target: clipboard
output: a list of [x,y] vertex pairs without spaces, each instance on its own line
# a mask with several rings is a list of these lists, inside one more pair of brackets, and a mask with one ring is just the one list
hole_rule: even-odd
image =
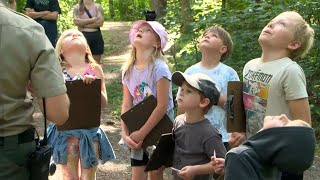
[[229,81],[227,87],[227,101],[226,105],[227,113],[227,132],[246,132],[246,119],[243,101],[243,82],[241,81]]
[[67,93],[70,101],[69,116],[68,120],[63,125],[57,126],[57,130],[60,131],[78,129],[87,129],[101,126],[100,125],[101,109],[101,79],[96,79],[90,84],[86,84],[81,80],[70,81],[66,81]]
[[159,142],[157,143],[156,148],[153,152],[146,166],[145,171],[146,172],[159,169],[163,164],[166,167],[171,167],[173,164],[173,156],[175,143],[172,136],[172,133],[166,133],[168,134],[163,134],[160,138]]
[[[145,99],[136,105],[126,112],[121,115],[121,118],[126,125],[129,131],[129,134],[140,129],[146,122],[157,105],[157,100],[152,94]],[[145,151],[148,146],[156,145],[162,134],[168,133],[172,133],[173,123],[166,113],[164,116],[158,123],[149,133],[145,138],[143,142],[142,147]]]

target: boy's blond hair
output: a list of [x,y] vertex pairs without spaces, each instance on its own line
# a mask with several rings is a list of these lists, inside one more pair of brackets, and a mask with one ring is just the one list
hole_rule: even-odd
[[298,126],[307,127],[311,127],[310,124],[309,124],[306,122],[302,120],[291,120],[284,126]]
[[221,57],[220,62],[224,62],[229,56],[231,53],[233,49],[233,43],[232,39],[230,35],[226,30],[221,27],[214,26],[210,26],[204,31],[203,35],[208,32],[213,32],[217,33],[219,37],[220,37],[223,42],[224,45],[227,46],[227,50]]
[[311,48],[313,44],[314,40],[315,33],[313,29],[310,26],[303,18],[300,14],[294,11],[287,11],[280,14],[285,14],[291,17],[295,17],[296,21],[295,23],[296,23],[294,35],[294,39],[300,42],[301,43],[300,47],[292,51],[290,55],[291,56],[290,58],[294,60],[305,57],[305,56]]

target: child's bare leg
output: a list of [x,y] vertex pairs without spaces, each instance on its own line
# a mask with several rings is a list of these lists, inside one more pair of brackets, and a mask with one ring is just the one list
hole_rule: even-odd
[[81,175],[80,180],[95,180],[96,178],[96,176],[97,166],[94,167],[86,169],[81,169]]
[[163,167],[159,168],[160,169],[153,171],[151,171],[147,174],[149,174],[150,180],[163,180],[163,173],[165,168]]
[[79,175],[78,166],[80,157],[79,150],[79,139],[77,138],[72,137],[67,139],[67,164],[65,165],[60,165],[62,173],[62,179],[65,180],[77,180],[79,179]]
[[132,180],[147,180],[148,174],[144,172],[145,168],[145,166],[132,166]]
[[[97,166],[90,168],[87,169],[81,168],[81,175],[80,180],[95,180],[96,178],[96,176]],[[93,144],[94,144],[94,148],[97,159],[98,161],[99,159],[100,154],[99,149],[99,143],[98,141],[94,141]]]

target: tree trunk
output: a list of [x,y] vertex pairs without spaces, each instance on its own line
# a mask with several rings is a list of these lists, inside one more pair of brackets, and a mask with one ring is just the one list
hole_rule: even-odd
[[180,12],[182,16],[181,17],[181,22],[180,20],[181,26],[181,33],[185,33],[187,29],[186,30],[186,25],[184,24],[189,24],[187,23],[191,22],[191,13],[190,6],[191,0],[182,0],[180,1],[181,3],[181,12]]
[[161,17],[164,17],[166,13],[165,9],[166,10],[167,1],[165,0],[151,0],[150,3],[151,1],[151,6],[152,10],[155,10],[157,14],[157,19]]

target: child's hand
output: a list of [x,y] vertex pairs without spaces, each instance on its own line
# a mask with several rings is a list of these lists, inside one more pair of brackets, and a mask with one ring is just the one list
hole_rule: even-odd
[[178,173],[177,171],[177,175],[181,178],[185,180],[190,180],[194,177],[196,172],[193,171],[195,170],[193,166],[187,166],[183,167]]
[[93,81],[97,79],[97,76],[88,75],[84,75],[83,80],[83,82],[87,84],[91,84]]
[[214,167],[216,175],[217,174],[223,174],[224,172],[224,165],[225,159],[221,158],[215,158],[213,155],[211,158],[211,162],[210,162],[213,167]]
[[229,144],[232,148],[235,147],[239,146],[241,144],[246,140],[246,136],[245,133],[239,132],[233,132],[231,135],[231,137],[228,143],[229,143]]
[[136,143],[136,142],[132,140],[130,136],[126,136],[124,137],[123,138],[123,139],[128,146],[132,149],[139,149],[141,147],[142,143],[142,141],[141,141],[138,143]]
[[145,135],[138,130],[139,131],[135,131],[130,134],[130,137],[133,141],[138,142],[143,141],[145,137]]

